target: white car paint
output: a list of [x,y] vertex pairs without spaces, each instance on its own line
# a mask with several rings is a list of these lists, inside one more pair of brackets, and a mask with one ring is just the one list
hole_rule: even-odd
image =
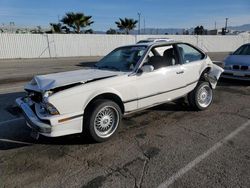
[[[138,72],[149,51],[139,60],[136,67],[129,72],[113,71],[93,69],[66,72],[39,76],[35,76],[32,81],[25,86],[26,90],[44,95],[43,102],[34,102],[29,97],[25,99],[20,98],[16,99],[16,103],[22,108],[28,125],[44,136],[54,137],[78,133],[82,133],[83,117],[86,106],[96,97],[102,94],[113,94],[120,98],[124,106],[124,114],[126,114],[179,98],[187,94],[195,88],[203,71],[207,68],[211,68],[208,78],[213,88],[215,88],[217,81],[224,70],[213,64],[209,57],[206,57],[200,61],[196,61],[185,64],[180,64],[161,68],[152,72],[146,72],[140,73]],[[45,112],[43,107],[43,103],[48,103],[53,105],[59,113],[58,115],[51,115]],[[148,50],[159,43],[149,43]],[[58,91],[50,95],[47,92],[58,88]],[[32,104],[35,104],[35,110],[30,109]],[[43,128],[49,128],[50,132],[43,131]],[[72,84],[78,84],[72,86]],[[68,88],[62,88],[66,86]]]
[[121,72],[117,72],[105,70],[91,69],[87,69],[83,70],[78,70],[51,74],[34,76],[33,81],[32,79],[31,84],[28,84],[24,87],[27,89],[34,89],[34,85],[36,86],[36,90],[41,92],[44,91],[67,85],[74,83],[83,83],[96,79],[107,77],[111,77],[119,74],[123,74]]

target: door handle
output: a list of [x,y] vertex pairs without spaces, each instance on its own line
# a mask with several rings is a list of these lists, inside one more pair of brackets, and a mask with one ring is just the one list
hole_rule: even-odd
[[176,74],[183,74],[185,72],[183,71],[180,71],[176,72]]

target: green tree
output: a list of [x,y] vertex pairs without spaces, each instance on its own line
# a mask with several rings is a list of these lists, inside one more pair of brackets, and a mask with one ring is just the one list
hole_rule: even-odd
[[87,34],[93,34],[95,32],[91,29],[86,30],[84,33]]
[[45,32],[43,31],[41,26],[38,26],[34,29],[33,29],[29,31],[33,34],[42,34]]
[[71,12],[67,12],[63,18],[62,18],[61,22],[66,25],[73,30],[74,33],[80,33],[85,32],[82,29],[89,26],[94,23],[91,19],[93,17],[91,16],[85,16],[84,13],[76,12],[78,13]]
[[105,32],[107,33],[105,34],[117,34],[116,30],[111,28]]
[[51,28],[51,32],[54,33],[62,33],[63,32],[62,29],[62,24],[60,23],[50,23]]
[[130,31],[136,28],[136,23],[137,25],[138,21],[133,19],[128,18],[122,19],[120,17],[119,21],[117,21],[115,22],[118,28],[123,31],[126,33],[124,34],[129,34],[129,30]]
[[195,26],[194,33],[194,34],[198,35],[202,35],[205,34],[205,30],[203,26],[197,26],[196,28]]

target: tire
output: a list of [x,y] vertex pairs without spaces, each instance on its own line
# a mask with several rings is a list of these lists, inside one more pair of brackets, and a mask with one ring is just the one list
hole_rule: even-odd
[[213,90],[208,82],[199,82],[198,84],[193,91],[188,94],[188,101],[191,106],[196,110],[200,110],[199,111],[207,109],[212,103],[213,101]]
[[113,136],[114,136],[117,131],[118,130],[121,119],[121,115],[122,113],[120,107],[114,102],[110,100],[99,99],[94,102],[90,107],[84,116],[85,116],[84,120],[85,119],[83,127],[84,127],[83,131],[87,131],[88,134],[94,141],[99,142],[104,142],[108,140]]

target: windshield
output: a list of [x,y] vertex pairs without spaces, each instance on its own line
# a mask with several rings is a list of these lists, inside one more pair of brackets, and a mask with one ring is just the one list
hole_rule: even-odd
[[250,55],[250,45],[244,45],[242,46],[233,53],[233,55]]
[[147,47],[145,46],[130,46],[128,47],[124,47],[118,48],[116,49],[106,56],[95,65],[97,68],[102,69],[108,69],[120,71],[132,71],[138,62],[145,52]]

